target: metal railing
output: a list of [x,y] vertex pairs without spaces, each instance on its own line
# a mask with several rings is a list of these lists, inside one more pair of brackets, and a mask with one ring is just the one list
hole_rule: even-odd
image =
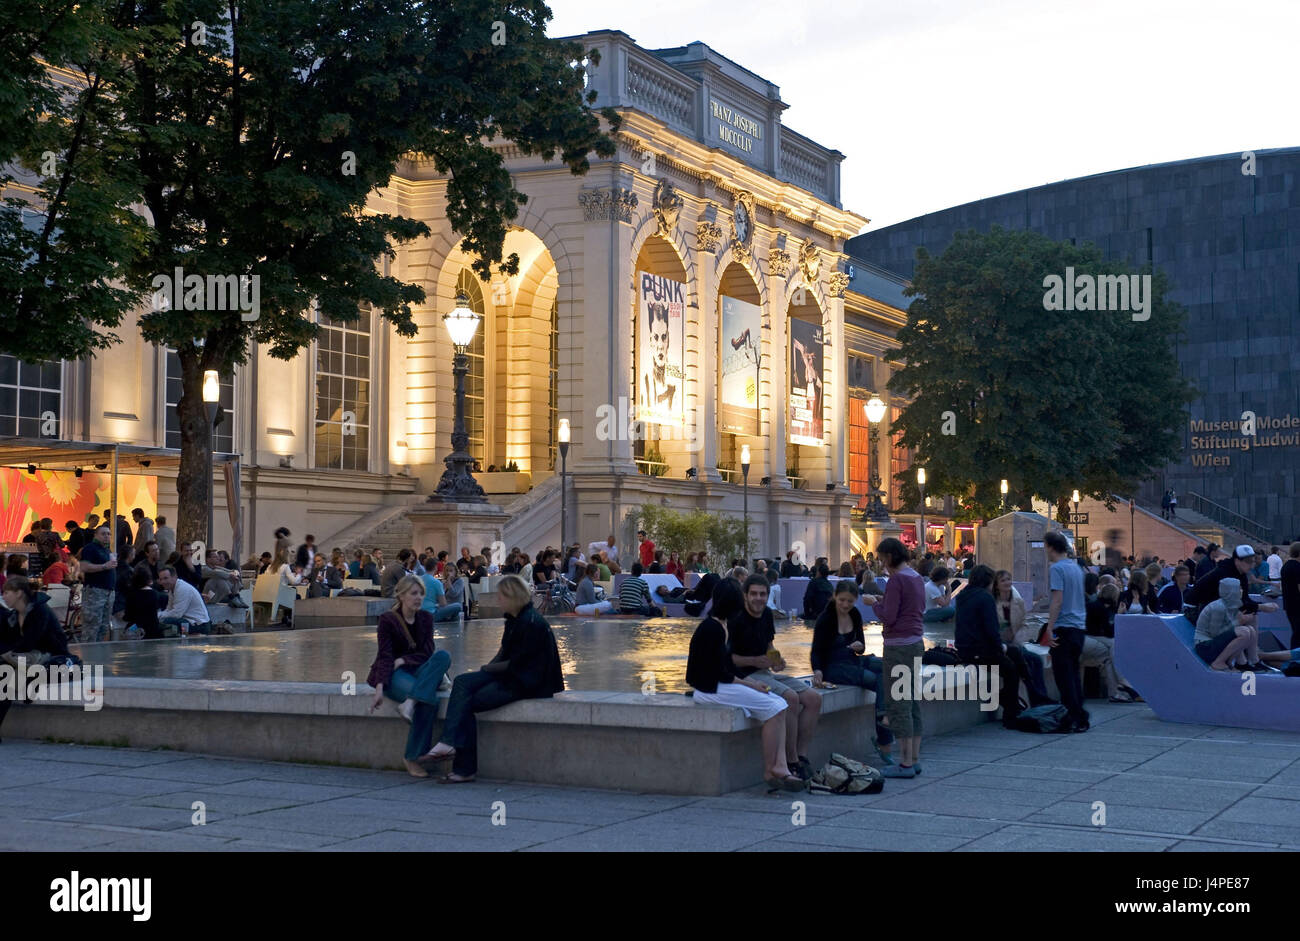
[[1239,531],[1262,543],[1271,543],[1271,531],[1263,525],[1202,496],[1194,492],[1188,491],[1183,495],[1186,499],[1186,503],[1192,510],[1221,524]]

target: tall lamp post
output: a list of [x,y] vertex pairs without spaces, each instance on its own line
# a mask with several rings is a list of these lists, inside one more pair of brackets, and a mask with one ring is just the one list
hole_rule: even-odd
[[561,521],[561,550],[563,554],[568,552],[567,536],[567,455],[569,448],[571,431],[568,418],[560,419],[558,434],[558,444],[561,460],[561,482],[562,498]]
[[925,468],[922,467],[917,469],[917,482],[920,489],[920,509],[919,542],[920,553],[923,558],[926,550],[925,521],[925,495],[926,473]]
[[885,403],[877,396],[873,395],[866,404],[865,410],[869,425],[869,501],[866,510],[866,518],[873,522],[891,522],[889,513],[882,501],[881,481],[878,469],[878,455],[879,423],[883,420],[886,410]]
[[1079,546],[1080,533],[1078,528],[1080,494],[1076,488],[1072,493],[1072,499],[1075,521],[1074,525],[1075,535],[1075,552],[1076,558],[1081,557]]
[[202,396],[205,406],[209,444],[207,464],[207,486],[208,490],[206,542],[205,549],[212,549],[214,537],[214,491],[213,479],[216,418],[220,399],[220,384],[218,370],[205,370],[202,388]]
[[468,452],[469,437],[465,425],[465,380],[468,370],[468,350],[482,318],[469,305],[469,298],[462,292],[457,295],[455,308],[449,313],[443,315],[443,321],[454,347],[453,372],[455,383],[454,427],[451,438],[453,450],[445,459],[446,468],[434,493],[428,498],[430,502],[465,503],[486,503],[484,492],[471,473],[473,458]]
[[743,487],[743,508],[745,543],[745,553],[747,558],[749,550],[748,490],[748,474],[750,469],[751,455],[749,445],[742,445],[741,458],[742,481]]
[[1007,479],[1003,478],[1000,482],[1000,487],[1002,506],[1003,513],[1005,513],[1007,509],[1007,497],[1009,490],[1009,484]]

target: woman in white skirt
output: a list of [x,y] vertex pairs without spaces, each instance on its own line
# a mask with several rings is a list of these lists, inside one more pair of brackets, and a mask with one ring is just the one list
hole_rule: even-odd
[[782,714],[787,707],[786,701],[760,682],[736,677],[729,649],[727,619],[743,608],[743,598],[739,585],[730,579],[723,579],[715,587],[709,616],[700,623],[692,637],[686,671],[686,682],[695,690],[694,698],[697,703],[722,705],[741,708],[747,717],[756,718],[763,723],[761,730],[764,776],[771,790],[803,791],[808,784],[791,772],[785,757],[786,722]]

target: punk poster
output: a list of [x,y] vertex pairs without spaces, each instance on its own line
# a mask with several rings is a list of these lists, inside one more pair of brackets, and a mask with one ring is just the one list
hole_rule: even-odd
[[761,321],[761,309],[756,305],[723,295],[721,299],[720,376],[721,391],[719,415],[719,430],[736,434],[755,435],[759,434],[757,413],[758,397],[758,369],[760,361]]
[[791,340],[790,347],[790,385],[789,392],[790,414],[790,441],[795,444],[815,446],[823,446],[823,330],[821,325],[793,319],[789,323]]
[[684,350],[685,284],[645,272],[637,272],[639,300],[636,325],[637,363],[637,418],[648,423],[683,427],[685,413]]

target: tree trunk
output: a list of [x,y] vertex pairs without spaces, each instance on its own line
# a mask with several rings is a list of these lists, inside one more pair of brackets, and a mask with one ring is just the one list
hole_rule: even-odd
[[211,430],[202,396],[204,364],[198,351],[190,350],[180,353],[183,387],[177,410],[181,434],[181,460],[176,482],[178,498],[178,522],[176,527],[178,544],[188,541],[206,543],[208,508],[212,483],[208,471],[209,454],[211,447]]

